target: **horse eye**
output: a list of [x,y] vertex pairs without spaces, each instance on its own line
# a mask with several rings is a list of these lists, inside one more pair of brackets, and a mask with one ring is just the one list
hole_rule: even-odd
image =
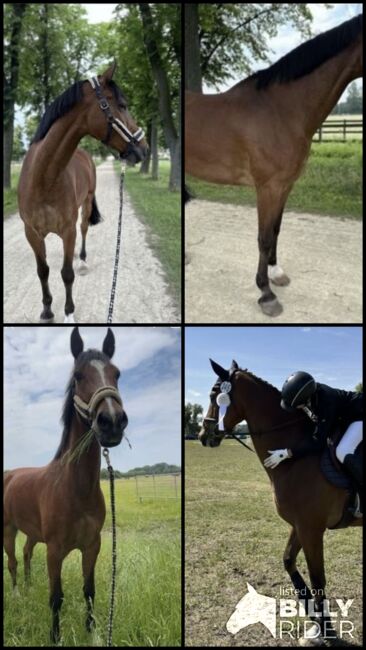
[[119,106],[120,109],[125,110],[126,110],[127,107],[126,104],[124,104],[120,103]]
[[116,380],[118,381],[119,379],[121,374],[119,370],[117,370],[116,373]]
[[77,381],[81,381],[83,378],[83,376],[81,372],[76,371],[74,374],[74,379]]

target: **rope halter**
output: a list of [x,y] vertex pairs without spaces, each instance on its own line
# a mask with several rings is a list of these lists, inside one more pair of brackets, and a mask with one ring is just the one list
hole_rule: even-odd
[[89,423],[93,421],[97,408],[100,402],[107,397],[111,397],[117,401],[122,407],[122,399],[117,389],[112,386],[102,386],[94,392],[88,403],[84,402],[76,393],[73,397],[75,408],[81,417]]

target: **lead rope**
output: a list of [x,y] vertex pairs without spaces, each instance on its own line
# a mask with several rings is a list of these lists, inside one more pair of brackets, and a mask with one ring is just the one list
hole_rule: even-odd
[[112,323],[114,304],[116,289],[118,273],[118,268],[120,252],[120,248],[122,228],[122,220],[123,198],[123,190],[126,164],[123,160],[121,163],[120,190],[120,202],[119,215],[115,259],[111,291],[110,300],[107,319],[107,323]]
[[109,474],[110,482],[111,511],[112,517],[112,572],[111,589],[110,602],[108,626],[108,632],[107,647],[112,647],[113,620],[114,614],[115,589],[116,573],[116,530],[115,507],[114,477],[114,470],[110,463],[108,448],[103,448],[103,455],[106,460]]

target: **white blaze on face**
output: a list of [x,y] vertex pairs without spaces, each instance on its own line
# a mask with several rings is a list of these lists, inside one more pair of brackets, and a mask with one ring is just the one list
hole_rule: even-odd
[[[98,372],[102,382],[102,386],[106,386],[108,385],[106,381],[105,374],[105,368],[106,364],[103,362],[99,360],[92,360],[90,363]],[[108,406],[111,417],[114,419],[115,414],[115,410],[113,406],[112,398],[108,397],[106,398],[105,398]]]

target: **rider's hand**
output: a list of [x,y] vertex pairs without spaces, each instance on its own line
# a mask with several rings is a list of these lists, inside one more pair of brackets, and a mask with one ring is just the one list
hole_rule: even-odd
[[286,459],[290,457],[288,449],[280,449],[276,450],[267,450],[271,455],[267,457],[264,461],[264,466],[267,468],[274,469],[281,462]]

